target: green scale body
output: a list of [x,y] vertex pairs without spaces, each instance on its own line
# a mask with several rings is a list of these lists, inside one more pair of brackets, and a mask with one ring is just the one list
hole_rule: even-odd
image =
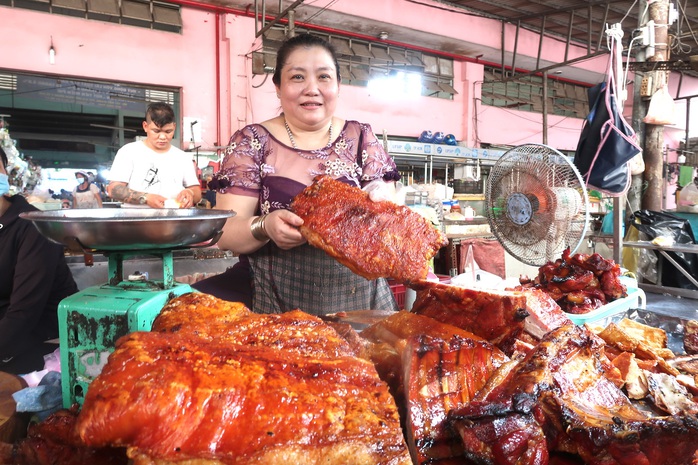
[[[187,284],[176,283],[173,278],[172,251],[139,252],[135,253],[109,253],[109,283],[102,285],[93,286],[61,300],[58,309],[63,404],[66,409],[76,403],[82,405],[89,385],[100,373],[120,337],[135,331],[150,331],[154,320],[168,301],[180,295],[195,291]],[[151,281],[144,279],[123,281],[123,259],[136,255],[159,255],[163,261],[163,281]]]

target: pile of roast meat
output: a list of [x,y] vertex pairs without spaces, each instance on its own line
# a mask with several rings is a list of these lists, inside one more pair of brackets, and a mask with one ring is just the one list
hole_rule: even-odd
[[148,465],[337,464],[619,464],[684,465],[698,462],[697,354],[698,324],[687,324],[686,356],[668,351],[664,331],[627,320],[597,328],[572,324],[550,296],[539,290],[489,292],[423,281],[412,312],[400,311],[381,319],[358,332],[346,323],[327,322],[298,310],[279,315],[254,314],[243,306],[199,293],[186,294],[168,302],[150,332],[136,332],[121,338],[103,371],[90,386],[82,409],[65,410],[30,428],[29,438],[6,449],[6,464],[124,464]]
[[[4,463],[33,464],[234,465],[266,464],[345,465],[450,465],[461,464],[528,465],[565,464],[622,465],[698,465],[698,386],[698,322],[686,322],[685,355],[669,351],[665,331],[625,319],[600,327],[574,325],[552,295],[533,286],[503,291],[471,289],[427,281],[421,269],[402,269],[392,261],[383,266],[371,262],[370,276],[399,277],[418,292],[412,310],[382,314],[359,331],[347,323],[352,315],[344,313],[321,319],[297,310],[278,315],[254,314],[241,304],[222,301],[207,294],[190,293],[171,300],[155,320],[152,331],[127,334],[120,339],[101,374],[90,385],[82,408],[67,409],[32,427],[26,440],[5,448]],[[341,257],[360,273],[371,235],[353,238],[364,258]],[[412,253],[427,255],[443,238],[434,234],[429,246]],[[407,240],[393,242],[397,256],[411,246]],[[391,231],[396,237],[405,226],[402,222]],[[320,240],[317,247],[338,247]]]
[[520,277],[520,282],[523,287],[540,289],[549,294],[560,306],[565,312],[575,314],[585,314],[597,309],[608,303],[627,296],[627,288],[620,282],[621,271],[620,266],[612,260],[606,259],[597,253],[591,254],[583,254],[579,253],[571,255],[568,247],[563,253],[562,257],[553,262],[549,262],[539,268],[539,274],[532,279],[525,277]]

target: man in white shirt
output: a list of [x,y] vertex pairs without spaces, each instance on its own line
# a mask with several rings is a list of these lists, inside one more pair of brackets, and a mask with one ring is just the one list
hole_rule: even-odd
[[170,105],[160,102],[149,104],[143,124],[143,128],[146,134],[146,140],[132,142],[123,146],[117,153],[110,171],[110,181],[107,187],[109,196],[129,207],[135,206],[157,208],[189,208],[195,206],[201,199],[201,189],[191,157],[186,153],[171,144],[176,128],[174,111]]

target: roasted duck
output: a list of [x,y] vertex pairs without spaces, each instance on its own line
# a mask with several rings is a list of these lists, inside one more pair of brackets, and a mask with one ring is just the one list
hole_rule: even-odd
[[619,265],[611,260],[604,259],[598,253],[590,254],[576,254],[571,256],[568,247],[563,253],[561,259],[546,264],[539,268],[539,273],[533,280],[523,276],[520,280],[522,286],[541,289],[550,295],[565,312],[576,314],[588,313],[614,300],[627,296],[627,289],[619,280],[621,273]]
[[326,176],[318,176],[314,182],[294,198],[290,209],[305,221],[299,229],[311,245],[321,249],[357,274],[368,279],[392,278],[399,282],[406,283],[427,278],[428,262],[447,242],[445,235],[424,218],[407,207],[388,202],[372,202],[366,192]]
[[83,441],[90,446],[124,446],[135,464],[172,464],[182,462],[200,465],[284,464],[410,464],[410,459],[401,429],[396,405],[371,362],[354,356],[349,345],[319,319],[299,312],[276,315],[252,315],[242,311],[238,317],[229,318],[221,308],[227,303],[198,294],[183,296],[172,301],[154,324],[155,331],[133,333],[121,338],[103,371],[90,385],[76,428]]

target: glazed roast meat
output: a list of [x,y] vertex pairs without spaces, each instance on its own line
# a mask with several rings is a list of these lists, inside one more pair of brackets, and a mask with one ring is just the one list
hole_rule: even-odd
[[256,314],[239,302],[227,302],[205,293],[187,293],[169,302],[153,322],[152,331],[194,336],[209,342],[226,342],[246,346],[261,346],[276,350],[289,351],[312,357],[343,357],[356,355],[356,348],[349,344],[346,337],[342,337],[329,325],[318,318],[299,310],[295,310],[280,314]]
[[41,422],[31,424],[27,431],[27,435],[7,449],[5,455],[0,451],[0,463],[16,465],[128,465],[129,461],[124,449],[107,447],[101,448],[86,447],[75,430],[75,425],[78,413],[78,405],[76,404],[70,409],[62,409],[51,414]]
[[434,463],[445,464],[444,460],[462,457],[463,452],[461,442],[446,420],[448,411],[467,404],[485,384],[499,366],[509,360],[498,348],[472,333],[424,316],[405,311],[400,311],[365,329],[361,335],[375,343],[385,343],[395,352],[393,357],[383,347],[374,358],[382,378],[391,380],[393,392],[397,393],[403,412],[406,433],[414,463]]
[[577,455],[590,465],[686,465],[695,463],[698,446],[698,419],[692,414],[657,417],[651,417],[634,406],[621,390],[604,376],[603,341],[585,328],[574,325],[566,325],[548,333],[533,351],[511,369],[507,364],[499,369],[507,369],[504,376],[493,375],[497,380],[481,390],[470,404],[450,412],[453,425],[462,437],[467,458],[477,463],[546,465],[551,451],[561,451]]
[[508,344],[510,340],[519,337],[524,330],[525,320],[529,315],[526,309],[526,298],[522,292],[473,289],[425,281],[421,281],[410,286],[417,290],[417,296],[411,310],[412,312],[432,318],[443,323],[447,323],[470,332],[494,344]]
[[540,267],[538,275],[533,279],[521,278],[520,282],[523,287],[540,289],[551,296],[565,312],[576,314],[588,313],[610,302],[627,296],[627,290],[620,280],[621,273],[620,266],[612,260],[605,259],[597,253],[591,254],[571,254],[568,247],[563,253],[561,258]]
[[410,464],[410,459],[401,429],[396,405],[371,362],[354,356],[350,346],[319,319],[299,312],[277,315],[259,315],[240,310],[237,317],[229,317],[224,309],[229,303],[201,294],[187,294],[170,302],[151,332],[135,332],[121,338],[103,371],[90,385],[76,427],[81,438],[89,446],[125,446],[135,465],[183,463],[201,465],[283,464]]
[[368,194],[357,188],[325,176],[318,176],[314,182],[294,198],[291,204],[291,210],[303,219],[304,223],[299,229],[310,244],[324,251],[357,274],[367,279],[390,278],[405,283],[427,278],[428,262],[447,242],[446,236],[422,216],[407,207],[385,201],[375,202],[370,200]]

